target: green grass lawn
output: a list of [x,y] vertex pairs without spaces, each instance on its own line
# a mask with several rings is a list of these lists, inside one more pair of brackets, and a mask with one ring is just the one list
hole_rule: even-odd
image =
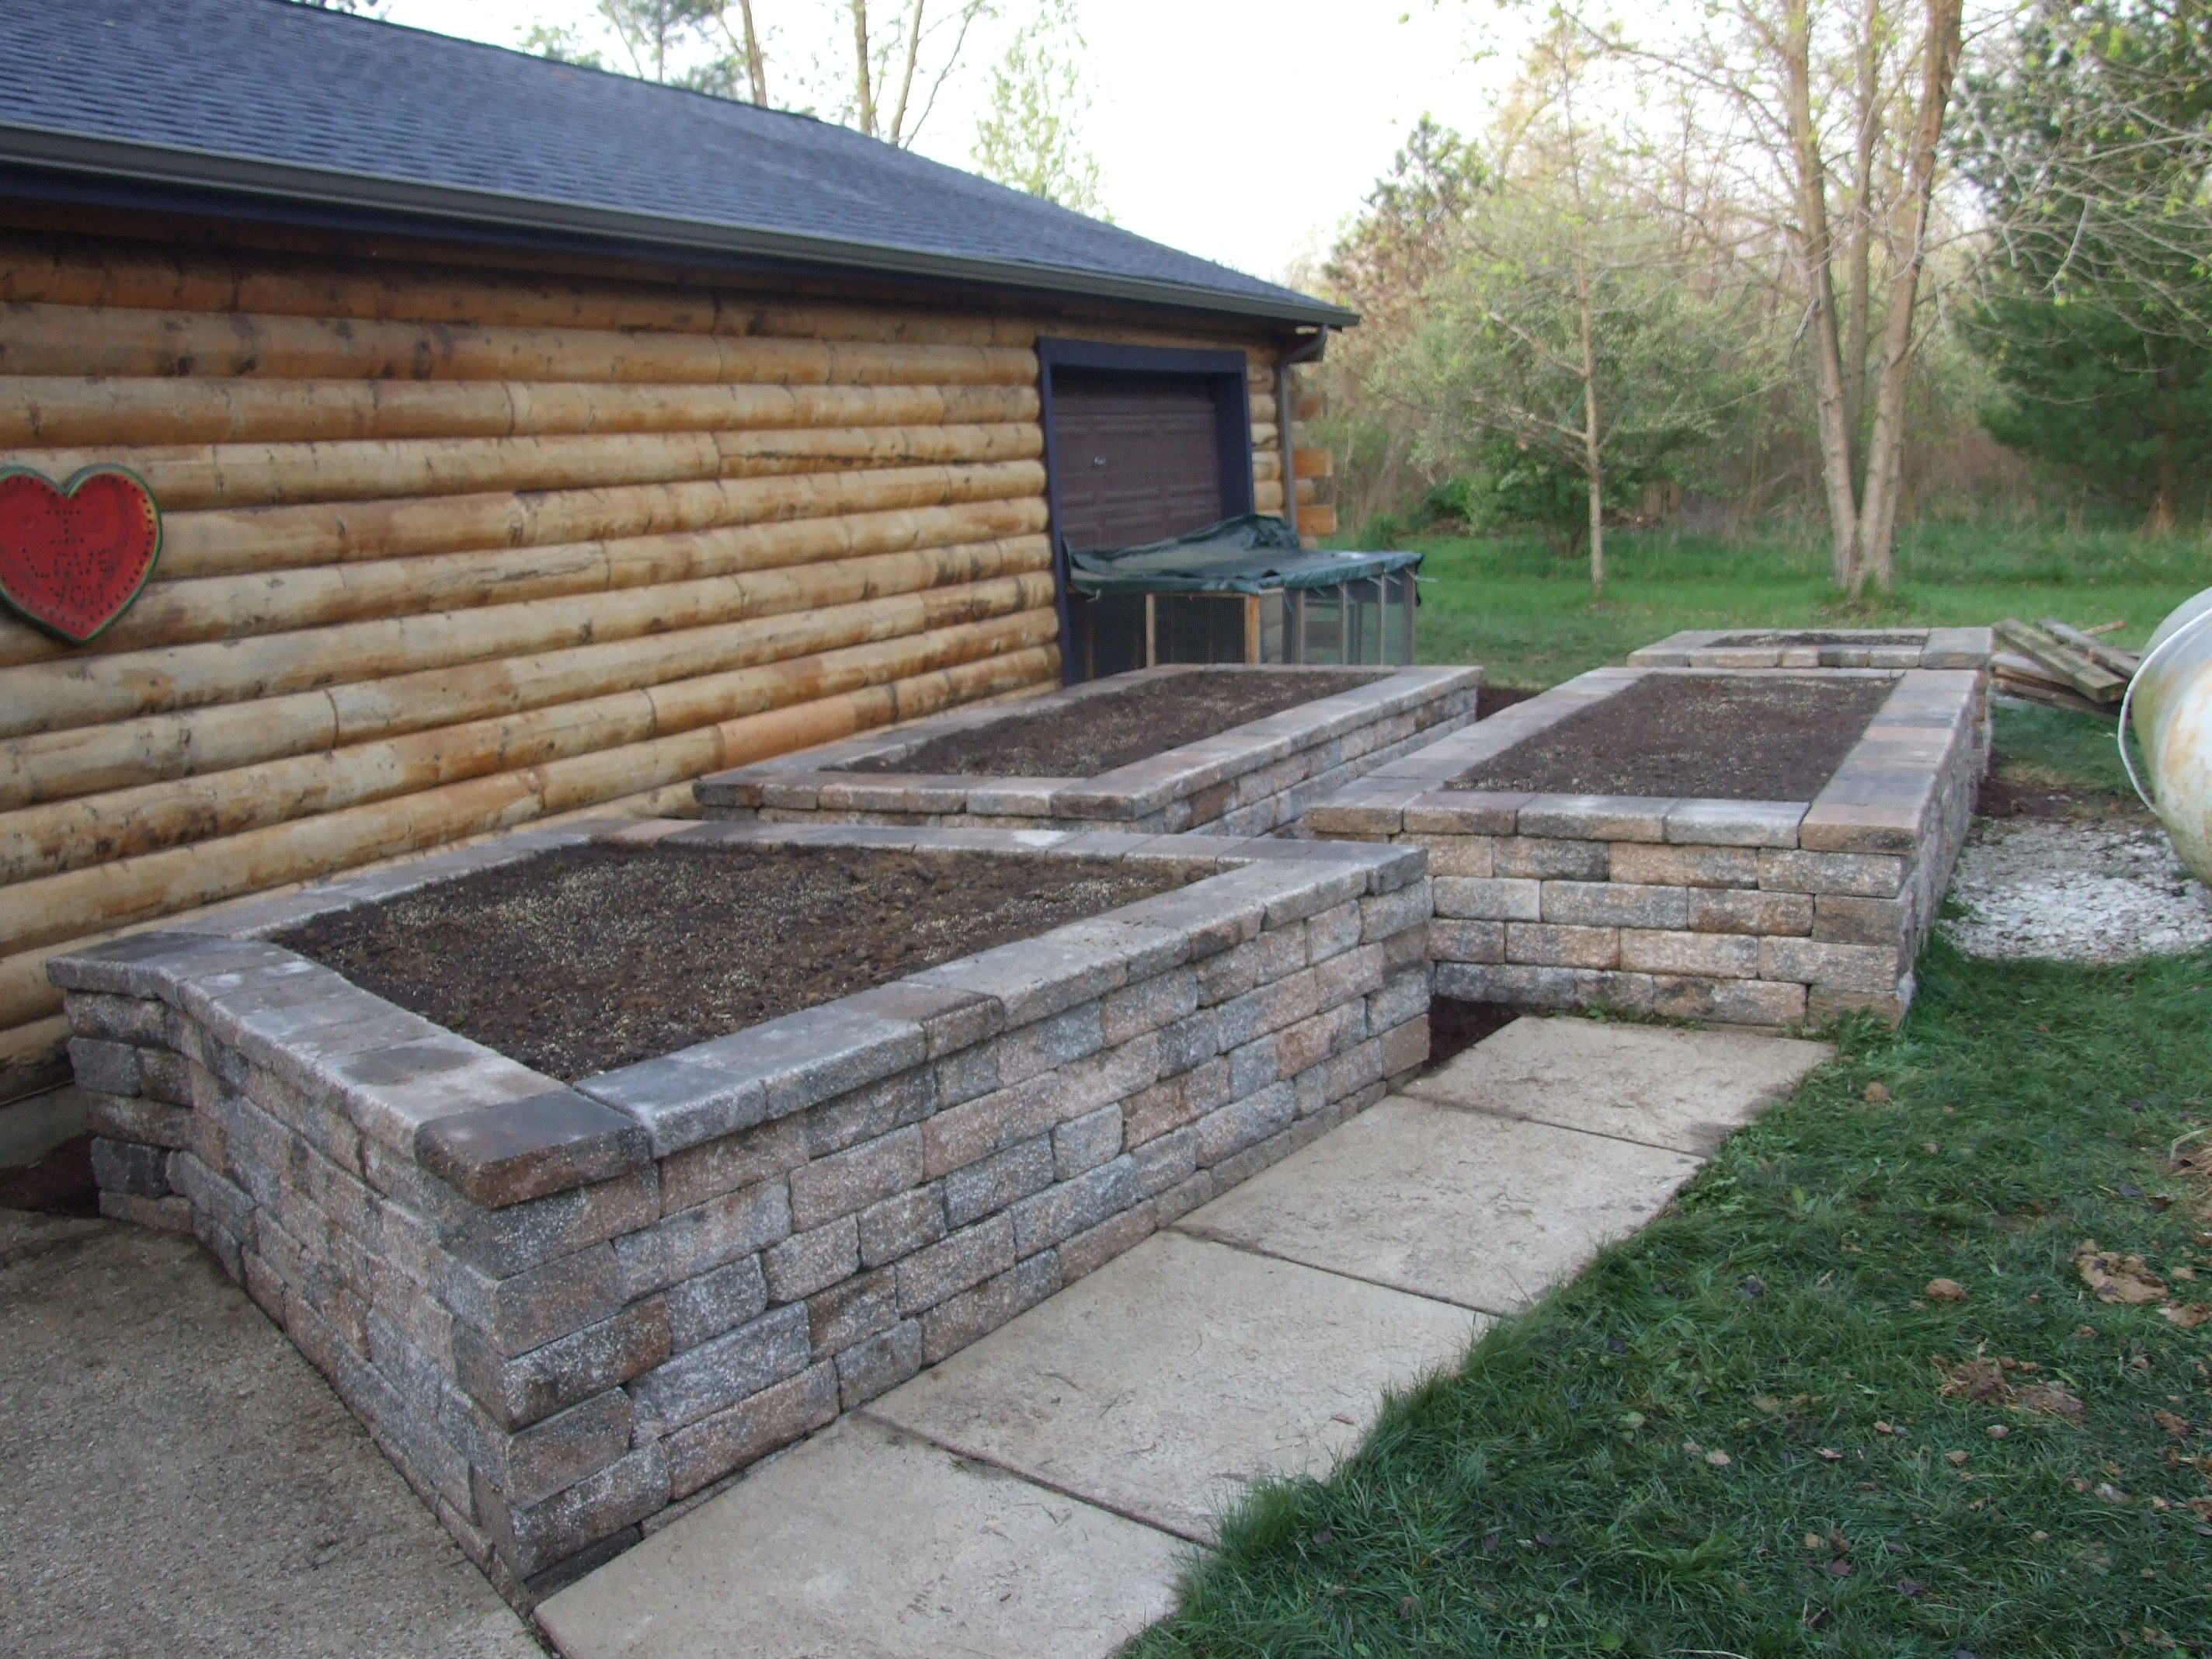
[[2095,623],[2126,617],[2118,641],[2136,645],[2174,605],[2212,580],[2212,544],[2198,535],[2148,538],[2127,531],[2062,531],[1931,523],[1900,532],[1897,592],[1851,608],[1827,584],[1826,545],[1810,537],[1776,538],[1742,546],[1668,532],[1608,533],[1608,598],[1593,605],[1583,564],[1558,558],[1535,537],[1412,538],[1426,554],[1419,634],[1423,661],[1482,663],[1492,684],[1547,686],[1686,627],[1987,624],[2008,615]]
[[[1223,1549],[1193,1572],[1182,1609],[1138,1644],[1144,1659],[1513,1654],[2010,1659],[2212,1648],[2212,1324],[2177,1324],[2160,1305],[2212,1304],[2212,1182],[2166,1156],[2177,1139],[2212,1122],[2212,954],[2103,969],[1970,961],[1939,941],[1922,957],[1919,1000],[1898,1033],[1868,1022],[1838,1031],[1839,1058],[1723,1150],[1661,1218],[1527,1314],[1502,1322],[1475,1345],[1461,1371],[1390,1404],[1364,1449],[1331,1477],[1261,1488],[1225,1528]],[[2000,709],[1998,742],[2015,764],[2084,791],[2114,783],[2109,726],[2081,716]],[[2084,1281],[2076,1255],[2091,1240],[2102,1250],[2142,1256],[2167,1291],[2145,1305],[2103,1302]]]

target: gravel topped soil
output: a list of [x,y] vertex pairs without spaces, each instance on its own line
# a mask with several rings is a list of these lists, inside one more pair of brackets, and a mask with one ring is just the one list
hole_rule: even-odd
[[1318,670],[1257,673],[1200,670],[1137,683],[1043,713],[1011,712],[1001,720],[934,738],[913,752],[894,758],[861,760],[841,769],[863,772],[1027,777],[1091,777],[1304,703],[1373,683],[1375,672]]
[[1452,781],[1450,788],[1559,793],[1792,801],[1811,800],[1825,786],[1894,688],[1887,678],[1650,674],[1620,692],[1567,718]]
[[1969,956],[2106,963],[2200,951],[2212,945],[2212,895],[2183,867],[2164,831],[2154,823],[2007,821],[1978,819],[1953,877],[1940,929]]
[[651,1058],[1164,892],[1196,877],[1174,866],[1108,860],[845,848],[592,845],[559,849],[373,906],[321,917],[275,940],[338,971],[356,985],[564,1083]]

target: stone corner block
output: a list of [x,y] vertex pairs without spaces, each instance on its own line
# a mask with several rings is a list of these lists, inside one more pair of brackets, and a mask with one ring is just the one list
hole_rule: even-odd
[[171,929],[124,936],[53,957],[45,965],[48,982],[64,991],[93,992],[145,997],[157,994],[166,969],[182,966],[189,958],[224,951],[225,941]]
[[433,1119],[417,1128],[413,1149],[417,1164],[469,1198],[490,1209],[606,1179],[651,1161],[652,1147],[648,1131],[634,1119],[571,1089],[556,1090]]

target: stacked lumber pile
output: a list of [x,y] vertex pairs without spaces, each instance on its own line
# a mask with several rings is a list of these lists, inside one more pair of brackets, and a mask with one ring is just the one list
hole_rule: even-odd
[[148,480],[166,515],[161,561],[134,607],[89,647],[70,647],[0,617],[0,1100],[53,1079],[64,1028],[46,958],[193,909],[574,812],[689,811],[691,778],[951,706],[1056,686],[1058,639],[1035,343],[1042,331],[1137,343],[1247,348],[1260,510],[1310,498],[1313,482],[1281,465],[1273,343],[1257,326],[979,297],[972,303],[765,279],[527,271],[440,263],[404,244],[289,253],[58,234],[26,222],[0,231],[0,462],[60,479],[94,461],[125,464]]
[[2124,693],[2139,663],[2136,654],[2110,645],[2099,636],[2124,627],[2124,619],[2084,629],[2048,617],[2033,625],[2008,617],[1994,629],[2002,647],[1990,659],[1997,690],[2047,705],[2117,718]]

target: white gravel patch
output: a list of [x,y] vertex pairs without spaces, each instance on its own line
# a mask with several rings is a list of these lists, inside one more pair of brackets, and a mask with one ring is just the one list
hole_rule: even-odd
[[2154,827],[1978,819],[1960,856],[1948,896],[1966,916],[1938,922],[1938,927],[1963,951],[1978,957],[2111,963],[2142,956],[2179,954],[2212,945],[2212,893],[2186,873],[2162,830]]

